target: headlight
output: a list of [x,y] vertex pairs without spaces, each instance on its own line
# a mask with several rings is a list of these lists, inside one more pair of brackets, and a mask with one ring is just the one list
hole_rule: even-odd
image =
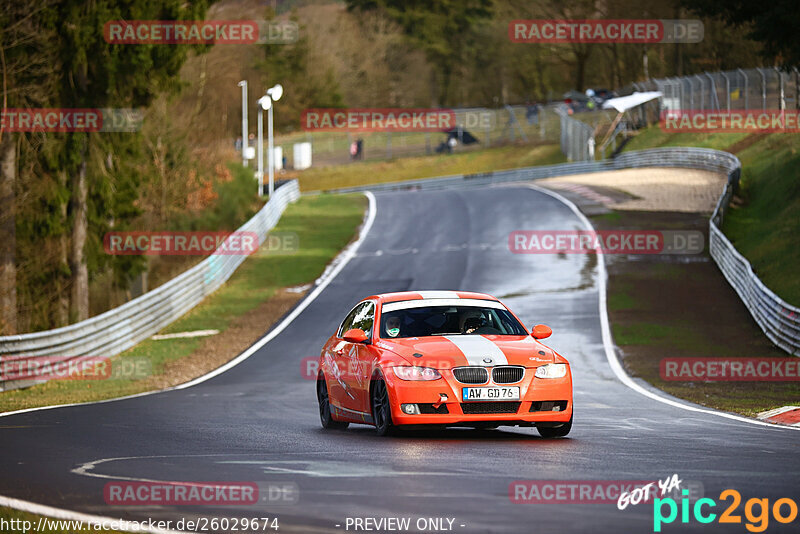
[[546,364],[537,368],[535,373],[535,377],[540,378],[563,378],[566,374],[567,368],[566,364]]
[[413,381],[427,381],[439,379],[441,376],[438,370],[432,368],[405,366],[397,366],[392,368],[396,376],[402,380]]

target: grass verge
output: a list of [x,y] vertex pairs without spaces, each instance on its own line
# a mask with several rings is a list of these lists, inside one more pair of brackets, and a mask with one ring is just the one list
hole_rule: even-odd
[[134,362],[149,370],[146,376],[135,379],[79,380],[55,380],[28,388],[0,393],[0,412],[49,405],[93,401],[129,395],[175,385],[206,373],[231,359],[255,340],[301,297],[301,293],[286,293],[283,288],[311,283],[322,273],[325,267],[342,248],[351,241],[363,217],[367,199],[357,195],[323,195],[304,197],[288,207],[271,235],[290,232],[297,235],[298,250],[275,252],[263,246],[243,263],[226,284],[192,310],[165,329],[162,334],[211,329],[220,330],[216,336],[155,340],[149,339],[113,359],[112,368]]
[[298,179],[302,191],[318,191],[372,184],[393,182],[450,175],[480,173],[529,166],[561,163],[566,161],[557,143],[531,145],[510,145],[496,148],[482,149],[448,155],[436,155],[416,157],[408,157],[387,161],[377,161],[355,162],[343,165],[312,168],[301,172],[287,172],[285,176]]
[[[660,361],[664,358],[732,358],[741,357],[786,358],[787,354],[774,346],[763,334],[733,290],[705,251],[702,255],[689,257],[658,255],[639,255],[634,262],[624,256],[606,255],[609,276],[608,293],[609,316],[615,343],[621,349],[625,368],[633,376],[639,377],[671,395],[713,408],[753,416],[761,411],[800,402],[800,382],[683,382],[663,380],[660,374]],[[626,229],[647,230],[679,229],[702,231],[707,244],[707,215],[689,213],[616,211],[614,216],[596,216],[591,219],[598,230]]]
[[757,275],[769,288],[790,304],[800,307],[800,278],[797,274],[797,266],[800,262],[800,161],[800,136],[786,133],[756,134],[666,133],[654,126],[641,132],[626,146],[626,151],[669,146],[693,146],[724,150],[739,156],[743,166],[740,191],[724,221],[722,229],[734,245],[751,263]]

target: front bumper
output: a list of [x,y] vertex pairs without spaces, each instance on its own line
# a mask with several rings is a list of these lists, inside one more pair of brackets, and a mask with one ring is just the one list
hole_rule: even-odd
[[[526,368],[522,381],[511,384],[496,384],[490,380],[487,384],[464,384],[456,380],[450,370],[440,370],[442,378],[431,381],[405,381],[396,377],[390,368],[384,373],[392,408],[392,421],[398,425],[468,425],[475,423],[522,425],[567,422],[572,417],[572,382],[571,371],[568,366],[566,377],[555,379],[534,378],[535,368]],[[480,401],[462,402],[462,387],[485,387],[489,386],[511,386],[520,388],[520,401]],[[439,413],[425,413],[410,415],[402,411],[401,404],[416,404],[425,411]],[[447,400],[439,403],[442,394],[447,395]],[[500,410],[506,413],[486,413]]]

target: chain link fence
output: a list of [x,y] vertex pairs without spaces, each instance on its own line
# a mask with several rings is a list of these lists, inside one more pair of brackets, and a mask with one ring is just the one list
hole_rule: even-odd
[[558,142],[560,133],[560,121],[553,105],[517,105],[498,108],[459,108],[453,110],[456,117],[457,131],[453,134],[457,142],[454,147],[448,145],[448,134],[444,132],[302,132],[281,136],[275,140],[275,147],[281,147],[288,167],[293,167],[293,143],[311,142],[314,166],[345,164],[353,159],[350,154],[350,145],[357,140],[362,140],[363,151],[360,160],[374,161],[413,156],[422,156],[440,153],[456,153],[520,142],[539,143]]
[[[800,74],[797,69],[787,72],[774,67],[711,72],[679,77],[658,78],[632,84],[616,91],[619,96],[626,96],[636,92],[659,91],[663,96],[629,110],[621,120],[610,125],[609,132],[594,139],[603,128],[598,122],[602,120],[601,112],[585,113],[578,118],[567,116],[563,107],[554,109],[561,119],[560,140],[562,151],[569,161],[591,161],[597,153],[601,159],[616,152],[619,139],[629,136],[630,132],[657,122],[664,111],[675,112],[701,110],[722,112],[742,110],[777,110],[800,109]],[[595,124],[594,132],[586,122]],[[595,150],[595,143],[600,144]]]
[[[681,148],[661,153],[658,149],[622,154],[610,160],[615,168],[651,166],[664,166],[666,161],[675,166],[686,166],[727,173],[729,180],[709,223],[709,252],[725,277],[737,293],[767,337],[780,348],[794,355],[800,355],[800,309],[787,303],[764,285],[754,272],[748,260],[738,252],[720,229],[728,205],[738,183],[742,167],[737,157],[727,153],[694,148]],[[653,80],[632,86],[639,92],[654,90],[663,92],[660,104],[662,109],[673,111],[704,109],[723,111],[730,109],[748,110],[755,109],[790,109],[800,103],[797,69],[790,74],[776,69],[757,69],[710,73],[680,78]],[[568,124],[562,131],[562,150],[587,157],[584,161],[590,161],[588,148],[587,129],[569,125],[577,119],[565,117]],[[761,83],[753,85],[749,82],[757,74]],[[732,85],[734,71],[739,74],[739,82]],[[701,83],[702,76],[706,77],[708,83]],[[794,97],[787,96],[793,91]]]
[[619,91],[621,95],[629,94],[635,91],[661,91],[663,109],[671,111],[696,110],[730,111],[735,110],[775,110],[800,109],[800,76],[797,69],[788,72],[775,68],[756,68],[754,69],[740,69],[678,77],[659,78],[633,84]]

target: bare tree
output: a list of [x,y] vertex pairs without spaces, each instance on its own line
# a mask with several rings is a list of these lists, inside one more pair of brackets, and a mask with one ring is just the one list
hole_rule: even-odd
[[[24,107],[40,102],[46,97],[48,85],[43,79],[51,62],[49,57],[48,34],[38,23],[38,16],[48,8],[49,2],[44,2],[34,8],[14,0],[0,0],[0,68],[2,72],[2,107],[4,112],[10,107]],[[18,135],[6,130],[0,124],[0,332],[7,334],[17,333],[17,294],[16,221],[17,209],[16,192],[18,176]]]

